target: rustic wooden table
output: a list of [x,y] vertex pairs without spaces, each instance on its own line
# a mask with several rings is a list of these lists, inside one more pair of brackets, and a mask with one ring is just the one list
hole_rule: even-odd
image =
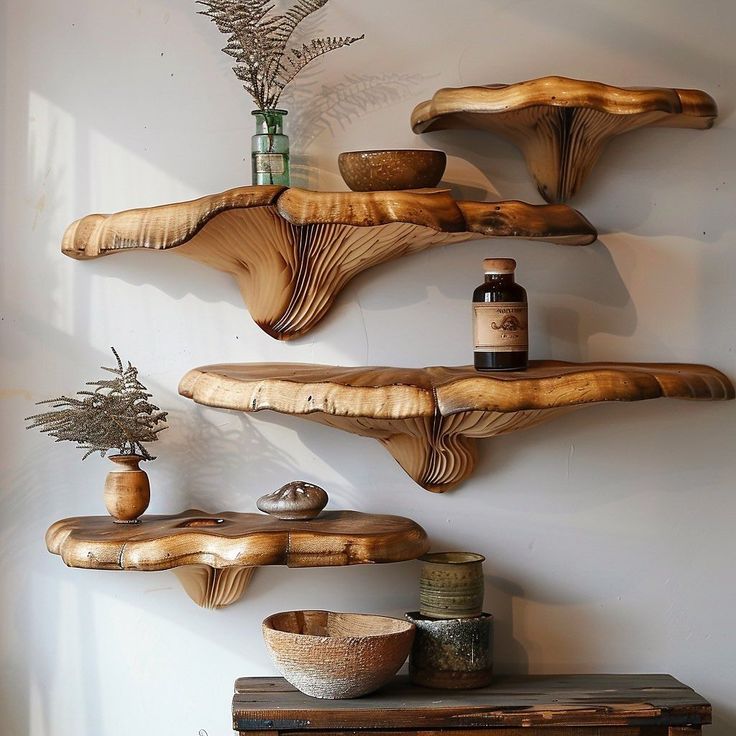
[[498,676],[490,687],[465,691],[435,690],[412,686],[406,677],[398,677],[377,693],[354,700],[318,700],[302,694],[280,678],[241,678],[236,681],[233,702],[233,728],[243,736],[270,736],[285,732],[293,736],[357,736],[364,730],[372,736],[438,736],[445,733],[454,736],[695,736],[701,733],[701,726],[711,723],[711,706],[704,698],[669,675],[560,675],[556,676]]

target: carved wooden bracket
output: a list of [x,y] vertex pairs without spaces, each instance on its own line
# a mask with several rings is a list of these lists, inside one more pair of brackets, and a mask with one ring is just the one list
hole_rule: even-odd
[[645,126],[677,127],[701,129],[711,128],[718,113],[715,101],[706,93],[699,90],[654,88],[625,88],[555,76],[550,76],[509,85],[503,84],[439,89],[431,100],[420,103],[411,114],[411,125],[415,133],[468,128],[486,130],[506,137],[521,149],[541,195],[549,202],[566,202],[576,193],[590,172],[609,141],[615,136]]
[[713,400],[734,399],[734,388],[728,378],[714,368],[699,365],[671,364],[568,363],[552,361],[531,362],[527,372],[481,373],[470,367],[436,367],[420,369],[373,367],[342,367],[287,363],[221,364],[192,369],[180,380],[179,393],[203,405],[249,412],[269,410],[291,414],[357,434],[378,439],[418,484],[429,491],[442,492],[453,488],[472,473],[476,459],[475,438],[498,435],[531,426],[572,408],[605,401],[636,401],[662,397]]
[[47,549],[54,554],[59,554],[68,566],[89,569],[152,571],[174,569],[188,595],[200,606],[213,609],[229,605],[242,597],[256,568],[268,565],[286,565],[290,567],[316,567],[397,562],[421,557],[429,548],[426,532],[416,523],[405,517],[369,514],[353,511],[324,511],[318,518],[307,521],[285,521],[263,514],[225,512],[220,514],[210,514],[197,510],[188,510],[173,516],[145,515],[137,525],[119,525],[106,516],[68,518],[54,523],[46,533]]
[[90,215],[73,223],[65,232],[61,252],[76,259],[89,259],[133,249],[171,250],[235,276],[246,304],[255,322],[271,336],[284,341],[304,334],[322,319],[343,287],[356,275],[374,265],[435,246],[482,238],[521,238],[573,245],[586,245],[597,239],[596,229],[578,212],[563,205],[532,205],[516,201],[486,203],[455,201],[447,190],[423,190],[376,192],[315,192],[271,186],[240,187],[189,202],[126,211],[111,215]]

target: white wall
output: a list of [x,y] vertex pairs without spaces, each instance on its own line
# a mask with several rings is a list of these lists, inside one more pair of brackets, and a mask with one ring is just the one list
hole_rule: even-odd
[[323,324],[295,344],[278,344],[253,325],[230,277],[173,255],[137,253],[82,264],[59,255],[64,226],[83,214],[177,201],[247,183],[251,105],[229,70],[219,34],[186,0],[4,0],[3,9],[2,377],[3,439],[0,528],[1,639],[0,704],[4,734],[112,736],[131,733],[228,734],[232,685],[236,676],[272,674],[258,629],[261,618],[279,609],[318,607],[399,614],[416,606],[418,563],[331,570],[262,569],[244,601],[220,612],[201,611],[184,595],[172,573],[127,574],[67,569],[43,547],[45,528],[63,516],[104,513],[100,494],[107,463],[22,429],[37,400],[73,391],[110,362],[110,344],[136,363],[172,422],[149,469],[153,488],[152,511],[251,509],[257,496],[301,476],[327,487],[334,507],[411,515],[427,528],[436,549],[464,547],[487,555],[487,608],[498,616],[496,659],[499,672],[669,672],[696,688],[715,705],[714,736],[736,731],[736,642],[734,638],[734,405],[659,401],[587,408],[531,430],[483,442],[476,474],[456,492],[433,496],[415,485],[376,442],[279,415],[249,417],[199,408],[176,394],[177,381],[187,369],[208,362],[273,360],[346,364],[451,365],[470,361],[469,297],[486,255],[514,255],[532,303],[533,358],[706,362],[735,375],[734,221],[736,6],[729,0],[573,0],[512,2],[497,0],[333,0],[315,26],[324,33],[366,33],[366,41],[333,55],[296,85],[288,105],[298,184],[343,189],[335,161],[339,150],[429,145],[449,151],[448,180],[463,197],[539,200],[517,149],[482,133],[441,133],[418,138],[408,128],[410,110],[440,86],[521,80],[552,73],[624,84],[705,88],[717,98],[722,114],[713,131],[646,129],[615,140],[575,203],[601,231],[600,241],[586,250],[520,242],[477,242],[436,250],[374,268],[351,283]]

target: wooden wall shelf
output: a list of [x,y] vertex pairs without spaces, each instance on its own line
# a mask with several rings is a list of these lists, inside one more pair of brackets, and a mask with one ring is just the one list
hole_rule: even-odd
[[75,259],[89,259],[133,249],[170,250],[234,275],[253,319],[267,334],[284,341],[304,334],[322,319],[343,287],[361,271],[391,259],[436,246],[483,238],[519,238],[582,246],[596,240],[596,229],[578,212],[563,205],[532,205],[516,201],[486,203],[455,201],[447,190],[422,190],[379,192],[316,192],[272,186],[242,187],[188,202],[126,211],[111,215],[90,215],[73,223],[64,234],[61,252]]
[[435,367],[420,369],[373,367],[349,368],[319,365],[270,363],[212,365],[190,370],[180,382],[179,393],[203,405],[249,412],[269,410],[299,416],[356,434],[378,439],[417,483],[429,491],[443,492],[456,486],[473,472],[476,458],[475,438],[497,435],[528,427],[575,407],[605,401],[636,401],[663,397],[706,400],[734,399],[734,388],[728,378],[715,369],[702,365],[668,364],[572,363],[536,360],[525,372],[479,373],[472,367]]
[[704,129],[711,127],[718,113],[715,101],[705,92],[690,89],[626,88],[556,76],[550,76],[518,83],[439,89],[431,100],[420,103],[411,114],[411,125],[415,133],[462,128],[487,130],[505,137],[521,148],[541,195],[549,202],[564,202],[574,196],[592,169],[608,142],[615,136],[645,126],[659,126]]
[[430,548],[426,533],[417,523],[405,517],[369,514],[353,511],[324,511],[318,518],[307,521],[285,521],[263,514],[225,512],[220,514],[210,514],[197,510],[188,510],[173,516],[146,515],[135,525],[115,524],[109,516],[79,517],[64,519],[53,524],[46,533],[47,548],[51,553],[60,555],[67,566],[87,569],[153,571],[173,569],[189,596],[200,606],[212,609],[230,605],[242,597],[257,566],[282,565],[297,568],[397,562],[418,558]]

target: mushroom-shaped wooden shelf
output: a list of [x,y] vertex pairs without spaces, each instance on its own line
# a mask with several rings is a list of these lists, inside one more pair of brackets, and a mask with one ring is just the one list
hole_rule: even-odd
[[73,223],[65,233],[61,252],[76,259],[88,259],[134,249],[170,250],[234,275],[253,320],[270,335],[283,341],[304,334],[323,318],[342,288],[361,271],[390,259],[440,245],[482,238],[519,238],[582,246],[595,241],[597,232],[579,212],[563,205],[532,205],[516,201],[486,203],[455,201],[447,190],[420,190],[377,192],[316,192],[272,186],[242,187],[188,202],[126,211],[111,215],[90,215]]
[[531,426],[574,407],[605,401],[634,401],[664,397],[707,400],[733,399],[735,391],[729,379],[715,369],[702,365],[668,364],[574,363],[540,361],[531,363],[525,372],[481,373],[470,367],[391,368],[379,367],[342,367],[300,364],[220,364],[190,370],[180,382],[179,393],[203,405],[252,412],[268,409],[302,417],[357,434],[378,439],[417,483],[429,491],[442,492],[453,488],[472,473],[476,458],[475,438],[495,436]]
[[710,128],[718,112],[715,101],[706,92],[689,89],[643,88],[625,88],[555,76],[550,76],[518,83],[439,89],[431,100],[420,103],[411,115],[412,130],[417,133],[459,128],[482,129],[506,137],[521,149],[541,195],[549,202],[565,202],[576,193],[592,169],[610,139],[617,135],[645,126],[679,127],[701,129]]
[[154,571],[173,569],[189,596],[201,607],[218,608],[232,604],[242,597],[256,567],[271,565],[285,565],[296,568],[396,562],[414,559],[425,553],[429,546],[425,530],[412,520],[397,516],[368,514],[354,511],[325,511],[318,518],[307,521],[286,521],[264,514],[226,512],[212,515],[198,510],[188,510],[173,516],[145,515],[137,525],[115,525],[109,517],[78,517],[61,520],[52,525],[45,535],[48,551],[60,555],[67,566],[88,569]]

